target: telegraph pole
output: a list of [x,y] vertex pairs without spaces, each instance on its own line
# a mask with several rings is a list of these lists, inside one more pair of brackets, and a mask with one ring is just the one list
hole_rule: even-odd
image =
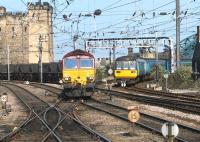
[[43,73],[42,60],[42,37],[40,34],[39,39],[39,60],[38,64],[39,62],[40,72],[40,82],[43,83]]
[[116,54],[115,44],[114,46],[113,44],[113,66],[115,64]]
[[178,69],[180,65],[180,0],[176,0],[176,65]]
[[159,58],[159,57],[158,53],[159,55],[158,51],[158,47],[157,42],[158,44],[157,37],[157,30],[155,33],[155,39],[156,53],[156,83],[158,83],[159,79],[159,60],[158,62]]
[[8,44],[7,47],[7,66],[8,64],[7,68],[8,72],[7,70],[8,76],[8,81],[10,81],[10,48]]
[[109,50],[109,59],[110,69],[111,67],[111,60],[112,52],[110,47]]

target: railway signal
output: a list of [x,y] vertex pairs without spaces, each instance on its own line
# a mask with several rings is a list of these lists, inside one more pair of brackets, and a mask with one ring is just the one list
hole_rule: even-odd
[[7,93],[3,93],[2,97],[1,95],[1,100],[3,112],[3,115],[6,115],[7,114],[6,103],[8,100],[8,98]]
[[173,142],[174,138],[178,135],[179,131],[179,129],[177,125],[178,124],[176,124],[172,122],[166,122],[168,123],[164,123],[162,126],[161,131],[164,137],[168,139],[168,142]]
[[139,106],[129,106],[128,109],[128,119],[132,124],[132,136],[134,134],[135,124],[140,118],[139,110]]

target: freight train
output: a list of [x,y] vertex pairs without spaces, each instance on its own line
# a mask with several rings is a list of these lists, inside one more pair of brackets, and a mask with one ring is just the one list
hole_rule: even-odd
[[[154,59],[147,59],[137,58],[133,56],[127,55],[129,56],[123,56],[116,59],[114,70],[114,75],[116,83],[121,86],[124,87],[128,84],[133,84],[139,81],[144,79],[148,76],[149,76],[151,72],[156,64],[156,60]],[[169,65],[167,60],[158,60],[159,65],[162,65],[164,69],[165,70],[169,70]]]
[[[94,91],[95,83],[95,60],[93,55],[85,51],[78,49],[68,53],[63,57],[61,62],[49,63],[43,63],[43,82],[58,83],[62,81],[64,88],[64,94],[67,96],[90,96]],[[24,81],[39,82],[40,80],[40,68],[38,64],[16,64],[18,65],[11,64],[10,67],[10,80],[17,80]],[[0,65],[0,80],[7,80],[8,78],[8,70],[7,65]]]
[[[14,80],[27,81],[36,82],[40,81],[40,69],[38,64],[10,64],[10,71],[9,69],[10,75],[10,80]],[[61,77],[61,70],[60,63],[58,62],[55,62],[51,63],[43,63],[43,82],[47,82],[58,83],[58,82]],[[8,69],[7,65],[0,65],[0,80],[7,80],[8,78]]]

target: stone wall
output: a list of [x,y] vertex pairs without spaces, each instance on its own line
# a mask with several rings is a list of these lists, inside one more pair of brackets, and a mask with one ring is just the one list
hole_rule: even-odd
[[7,53],[8,46],[10,49],[10,63],[13,64],[21,64],[34,63],[38,63],[39,51],[38,53],[39,37],[42,36],[42,41],[41,39],[43,50],[43,59],[42,57],[43,62],[52,62],[53,60],[53,39],[52,32],[53,34],[52,27],[52,16],[53,8],[47,3],[29,3],[28,13],[14,12],[6,12],[6,9],[4,7],[0,7],[0,64],[7,64]]

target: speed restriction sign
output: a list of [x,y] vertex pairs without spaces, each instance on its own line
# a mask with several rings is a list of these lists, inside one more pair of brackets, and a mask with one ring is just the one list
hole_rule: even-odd
[[2,103],[3,102],[7,102],[8,98],[7,99],[7,95],[2,95],[1,98]]
[[131,110],[130,112],[129,110],[128,116],[128,120],[133,123],[137,122],[139,120],[140,116],[139,112],[136,110]]

